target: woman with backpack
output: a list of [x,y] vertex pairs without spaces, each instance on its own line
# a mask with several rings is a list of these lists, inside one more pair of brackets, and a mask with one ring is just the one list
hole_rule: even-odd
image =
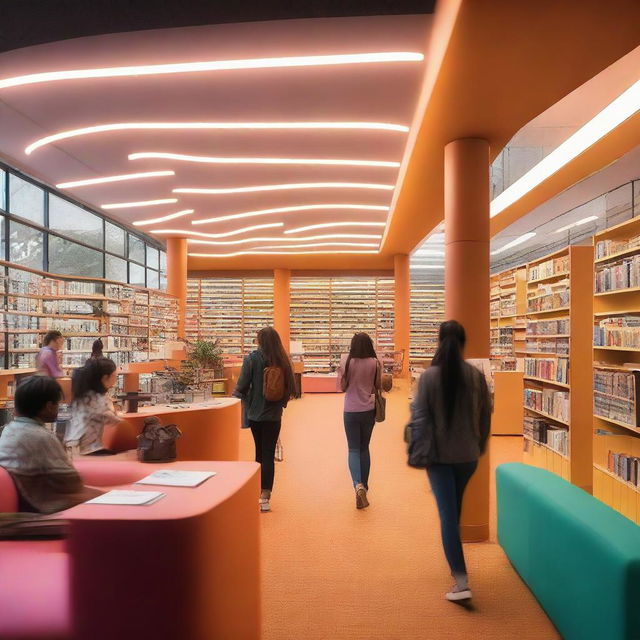
[[365,333],[356,333],[352,338],[349,354],[342,356],[338,372],[338,387],[345,392],[343,417],[348,446],[348,463],[356,498],[356,507],[360,510],[369,506],[367,494],[369,488],[368,483],[370,468],[370,457],[369,446],[375,421],[375,392],[381,388],[381,366],[377,358],[371,337]]
[[267,327],[260,330],[257,335],[258,349],[245,356],[234,395],[243,399],[246,421],[251,429],[255,445],[255,461],[261,464],[261,492],[259,503],[261,512],[270,512],[270,500],[274,479],[274,462],[276,446],[280,431],[283,410],[295,393],[295,381],[292,365],[276,330],[271,327]]
[[450,601],[468,600],[472,595],[469,585],[459,528],[464,491],[477,467],[479,457],[484,453],[490,431],[491,411],[491,398],[484,374],[463,359],[466,338],[464,329],[458,321],[451,320],[441,324],[439,331],[439,345],[431,365],[421,376],[416,397],[412,405],[411,438],[408,464],[426,469],[440,516],[442,541],[445,555],[456,583],[445,596]]

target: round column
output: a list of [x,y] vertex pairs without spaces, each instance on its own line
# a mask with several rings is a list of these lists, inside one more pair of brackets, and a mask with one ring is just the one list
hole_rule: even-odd
[[394,285],[395,289],[394,308],[394,349],[404,351],[403,365],[400,377],[405,378],[409,377],[410,331],[410,265],[409,256],[405,254],[396,254],[394,257]]
[[274,269],[274,327],[280,336],[286,352],[289,353],[290,349],[290,286],[291,272],[287,269]]
[[187,239],[178,237],[169,237],[167,240],[167,293],[176,296],[178,300],[178,337],[185,338],[185,323],[187,291]]

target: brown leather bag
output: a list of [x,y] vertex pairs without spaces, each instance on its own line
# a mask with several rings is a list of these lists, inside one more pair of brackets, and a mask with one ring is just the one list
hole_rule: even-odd
[[169,462],[175,460],[177,456],[176,447],[176,441],[182,434],[179,428],[174,424],[163,426],[158,418],[153,416],[144,419],[144,426],[141,434],[137,436],[138,441],[137,456],[139,461],[146,462]]
[[285,391],[284,371],[280,367],[268,366],[264,368],[263,377],[263,395],[266,400],[272,402],[282,401],[284,399]]

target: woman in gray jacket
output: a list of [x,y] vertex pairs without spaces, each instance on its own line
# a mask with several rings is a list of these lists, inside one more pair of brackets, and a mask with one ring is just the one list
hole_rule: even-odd
[[441,522],[441,534],[445,555],[456,583],[445,597],[452,601],[470,599],[471,595],[459,529],[461,511],[464,491],[478,464],[478,459],[484,452],[490,430],[491,400],[484,374],[462,358],[466,339],[464,328],[457,321],[451,320],[441,324],[439,332],[439,345],[431,366],[421,375],[417,396],[412,406],[412,441],[425,436],[431,447],[427,472],[437,504]]

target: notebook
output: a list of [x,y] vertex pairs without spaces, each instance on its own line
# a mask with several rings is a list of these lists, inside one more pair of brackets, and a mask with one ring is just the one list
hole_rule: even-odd
[[184,487],[194,487],[198,486],[210,478],[216,475],[216,472],[210,471],[165,470],[158,470],[143,478],[137,481],[136,484],[169,486]]
[[123,490],[111,490],[101,495],[86,502],[85,504],[127,505],[136,505],[134,506],[150,505],[156,502],[165,496],[163,492],[151,491]]

